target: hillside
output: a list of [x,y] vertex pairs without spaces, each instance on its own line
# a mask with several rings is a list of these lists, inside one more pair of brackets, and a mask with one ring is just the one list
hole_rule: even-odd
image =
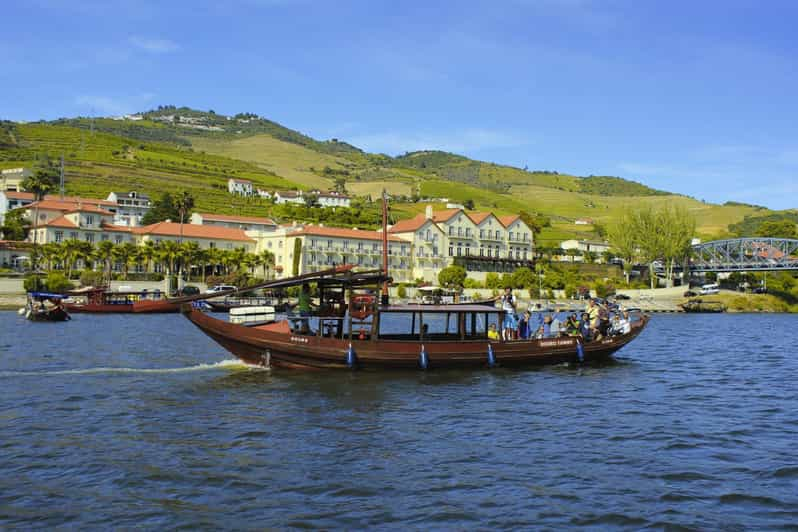
[[727,232],[729,225],[742,222],[746,217],[770,215],[774,212],[760,207],[736,203],[715,205],[653,189],[637,182],[611,176],[580,177],[551,171],[533,171],[469,159],[463,156],[439,151],[418,151],[395,157],[367,153],[337,138],[323,142],[251,113],[241,113],[231,117],[167,105],[126,120],[103,118],[76,118],[30,124],[0,123],[0,168],[28,164],[39,151],[65,155],[68,193],[99,197],[115,189],[136,189],[156,196],[163,191],[188,190],[197,198],[197,209],[229,213],[303,217],[303,212],[287,212],[259,199],[235,198],[225,192],[228,177],[247,178],[263,189],[331,188],[336,180],[344,180],[348,191],[359,196],[376,196],[384,188],[396,197],[392,204],[392,218],[399,219],[421,213],[425,204],[400,201],[402,197],[442,198],[461,203],[473,201],[476,209],[490,209],[502,214],[529,211],[548,215],[553,223],[540,237],[551,244],[565,238],[594,238],[592,225],[574,225],[575,219],[586,218],[605,225],[631,204],[674,202],[683,205],[697,216],[699,232],[705,237]]

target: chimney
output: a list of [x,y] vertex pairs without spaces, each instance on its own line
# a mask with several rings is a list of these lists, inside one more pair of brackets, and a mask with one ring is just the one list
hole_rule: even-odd
[[425,219],[430,220],[432,220],[433,216],[433,208],[431,205],[427,205],[425,211]]

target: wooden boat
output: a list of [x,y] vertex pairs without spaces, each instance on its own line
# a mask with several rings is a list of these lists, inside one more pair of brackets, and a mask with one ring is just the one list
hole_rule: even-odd
[[63,300],[64,295],[42,292],[29,292],[27,295],[27,303],[24,309],[25,318],[31,321],[45,321],[50,322],[67,321],[71,319],[70,315],[64,307]]
[[679,305],[685,313],[724,313],[727,309],[725,304],[719,301],[704,301],[701,298],[693,299]]
[[[340,369],[355,368],[379,370],[403,369],[512,367],[571,362],[604,360],[638,336],[650,319],[644,315],[635,320],[630,333],[586,343],[575,337],[504,341],[488,339],[488,325],[502,320],[502,310],[479,305],[382,305],[375,298],[371,312],[363,313],[361,305],[355,313],[339,308],[322,308],[316,316],[295,316],[277,323],[254,327],[245,327],[214,318],[188,305],[182,307],[183,314],[201,330],[246,363],[267,367],[307,369]],[[274,286],[295,286],[312,282],[318,287],[320,302],[331,292],[345,293],[350,304],[365,294],[354,292],[369,287],[367,294],[373,294],[373,288],[391,279],[381,273],[367,272],[357,273],[349,271],[323,273],[275,282]]]
[[283,302],[278,298],[272,297],[226,297],[221,300],[207,299],[205,302],[213,312],[228,312],[233,309],[239,308],[252,307],[269,306],[274,307],[276,312],[285,312],[288,308],[287,303]]
[[[142,302],[150,302],[159,303],[168,301],[160,291],[113,291],[105,287],[90,287],[69,292],[70,297],[76,300],[66,303],[67,308],[70,312],[83,313],[132,313],[136,311],[136,305]],[[163,312],[179,312],[180,303],[172,306],[165,305]]]

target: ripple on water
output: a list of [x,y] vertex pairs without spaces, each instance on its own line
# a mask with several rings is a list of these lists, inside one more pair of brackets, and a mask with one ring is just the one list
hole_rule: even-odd
[[354,372],[306,374],[252,370],[236,362],[179,316],[77,317],[64,328],[35,327],[0,314],[0,332],[12,326],[26,329],[0,345],[0,465],[0,528],[345,528],[434,529],[625,528],[760,529],[787,528],[796,522],[798,467],[794,458],[798,404],[798,361],[784,350],[798,343],[798,331],[791,316],[654,316],[648,331],[620,352],[621,362],[594,367],[553,367],[533,371],[439,372],[386,375]]

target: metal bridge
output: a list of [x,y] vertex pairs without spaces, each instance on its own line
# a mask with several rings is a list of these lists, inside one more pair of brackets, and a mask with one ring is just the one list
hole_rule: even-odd
[[798,270],[798,240],[794,239],[764,238],[740,238],[724,240],[712,241],[693,246],[689,267],[691,272],[725,272]]

